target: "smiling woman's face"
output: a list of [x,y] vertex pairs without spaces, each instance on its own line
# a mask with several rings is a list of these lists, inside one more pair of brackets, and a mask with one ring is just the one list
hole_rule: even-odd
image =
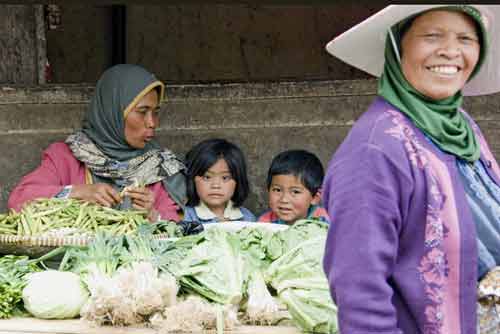
[[419,16],[412,22],[410,27],[403,37],[402,42],[402,52],[401,67],[406,80],[417,90],[424,95],[436,100],[442,99],[452,96],[462,89],[479,60],[480,46],[478,36],[474,22],[469,16],[460,12],[437,10],[425,13]]

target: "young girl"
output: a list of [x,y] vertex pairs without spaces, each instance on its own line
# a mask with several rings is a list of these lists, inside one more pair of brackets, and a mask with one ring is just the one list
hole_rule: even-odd
[[255,221],[255,216],[247,209],[241,206],[248,195],[249,189],[245,159],[241,150],[234,144],[222,139],[210,139],[201,142],[194,146],[186,155],[187,177],[187,191],[188,201],[183,221],[195,221],[203,224],[228,221]]

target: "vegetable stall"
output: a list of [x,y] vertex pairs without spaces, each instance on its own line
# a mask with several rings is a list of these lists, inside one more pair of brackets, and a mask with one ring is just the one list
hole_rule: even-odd
[[[337,333],[336,308],[330,297],[327,281],[321,267],[327,227],[324,223],[313,220],[302,220],[290,227],[270,224],[244,223],[224,223],[199,226],[169,222],[148,223],[139,211],[118,211],[72,200],[49,199],[33,202],[18,213],[12,212],[0,217],[0,272],[0,333],[136,333],[162,333],[212,331],[216,333]],[[43,251],[29,258],[22,251],[26,245],[40,246]],[[45,264],[54,259],[50,268]],[[5,249],[14,251],[5,255]]]

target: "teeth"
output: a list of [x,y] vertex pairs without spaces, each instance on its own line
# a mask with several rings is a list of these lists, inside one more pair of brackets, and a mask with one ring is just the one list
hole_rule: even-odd
[[455,66],[435,66],[433,67],[429,67],[430,71],[438,73],[447,74],[454,74],[458,72],[458,68]]

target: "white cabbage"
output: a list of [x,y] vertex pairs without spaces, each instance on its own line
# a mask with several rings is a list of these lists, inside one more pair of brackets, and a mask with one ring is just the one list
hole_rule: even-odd
[[49,270],[30,274],[28,277],[28,282],[22,293],[23,300],[25,308],[35,317],[43,319],[60,319],[73,318],[80,314],[80,310],[90,296],[82,284],[79,276],[73,273],[53,270]]

